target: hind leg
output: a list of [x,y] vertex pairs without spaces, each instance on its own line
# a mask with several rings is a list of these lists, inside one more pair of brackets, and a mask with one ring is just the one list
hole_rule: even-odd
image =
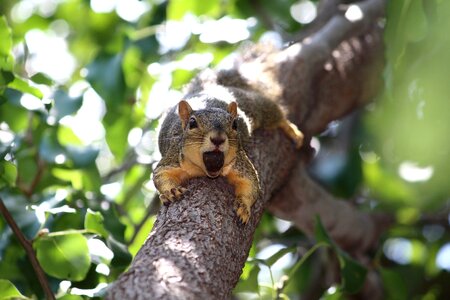
[[298,129],[296,125],[292,123],[288,120],[286,119],[282,119],[278,126],[294,143],[297,149],[298,149],[302,146],[304,137],[303,133]]

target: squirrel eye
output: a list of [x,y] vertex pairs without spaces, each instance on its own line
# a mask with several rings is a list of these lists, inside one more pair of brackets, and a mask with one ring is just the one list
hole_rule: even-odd
[[234,119],[232,124],[232,128],[233,130],[237,130],[237,121],[238,120]]
[[196,119],[193,117],[192,116],[189,120],[189,128],[191,129],[196,128],[198,127]]

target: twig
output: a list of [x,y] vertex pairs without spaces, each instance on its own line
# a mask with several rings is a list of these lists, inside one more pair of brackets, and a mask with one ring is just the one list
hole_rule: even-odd
[[29,198],[33,195],[34,191],[42,178],[45,168],[45,161],[41,160],[38,154],[36,154],[37,171],[32,181],[28,187],[24,182],[21,181],[20,175],[17,180],[17,185],[22,193],[27,197]]
[[32,265],[37,277],[40,284],[48,300],[54,300],[55,298],[51,290],[48,282],[44,272],[38,261],[34,251],[30,242],[27,240],[15,221],[5,205],[2,199],[0,197],[0,210],[8,224],[24,249]]
[[108,182],[112,179],[111,178],[119,174],[132,168],[136,163],[136,155],[134,151],[134,149],[133,149],[127,153],[122,164],[109,172],[102,178],[103,182]]
[[[27,187],[25,182],[22,181],[20,174],[17,178],[17,185],[23,194],[29,198],[33,195],[34,191],[41,180],[46,166],[45,162],[41,158],[38,151],[34,156],[35,161],[37,166],[37,170],[35,175],[32,181],[28,187]],[[30,112],[28,115],[28,125],[25,133],[24,140],[30,147],[34,147],[33,132],[33,123],[34,113]]]

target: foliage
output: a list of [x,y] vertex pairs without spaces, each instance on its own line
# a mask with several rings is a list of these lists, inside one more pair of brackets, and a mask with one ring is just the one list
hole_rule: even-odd
[[[161,113],[179,99],[181,89],[200,69],[218,64],[247,40],[274,39],[274,30],[284,37],[301,29],[302,25],[293,19],[295,0],[271,1],[209,1],[179,0],[169,1],[1,0],[0,5],[0,171],[0,196],[27,239],[31,241],[52,288],[58,298],[101,297],[103,289],[124,271],[151,229],[159,203],[149,178],[154,164],[158,159],[156,132]],[[449,298],[450,240],[448,229],[448,211],[441,213],[450,198],[448,187],[450,119],[445,115],[450,111],[447,99],[450,87],[447,83],[450,42],[446,30],[449,26],[450,3],[442,0],[389,1],[385,36],[386,46],[385,90],[357,121],[347,147],[337,155],[331,150],[339,144],[346,120],[336,123],[314,141],[322,146],[311,171],[329,190],[339,196],[356,197],[362,210],[388,212],[395,216],[397,223],[385,234],[375,255],[375,268],[381,275],[388,299]],[[251,253],[235,292],[237,298],[298,299],[299,295],[318,291],[323,299],[339,299],[358,290],[366,271],[333,243],[318,221],[315,244],[284,221],[265,214],[257,231]],[[44,297],[25,252],[4,220],[0,218],[0,299]],[[336,259],[341,271],[341,284],[329,287],[323,279],[324,266]]]

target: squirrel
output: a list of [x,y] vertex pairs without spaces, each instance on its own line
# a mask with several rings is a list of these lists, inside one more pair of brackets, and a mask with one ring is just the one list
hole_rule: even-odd
[[167,205],[176,200],[180,199],[187,189],[181,185],[191,178],[206,176],[210,178],[221,176],[225,177],[230,184],[234,186],[235,194],[234,208],[241,223],[246,224],[251,216],[251,208],[258,196],[260,189],[257,171],[247,155],[251,133],[257,128],[272,129],[281,129],[294,143],[296,148],[300,148],[303,141],[303,135],[297,127],[287,119],[280,105],[251,88],[237,72],[223,71],[216,73],[206,71],[202,73],[192,81],[184,98],[168,112],[162,125],[159,136],[159,147],[162,157],[154,171],[153,178],[155,186],[159,192],[162,203]]

